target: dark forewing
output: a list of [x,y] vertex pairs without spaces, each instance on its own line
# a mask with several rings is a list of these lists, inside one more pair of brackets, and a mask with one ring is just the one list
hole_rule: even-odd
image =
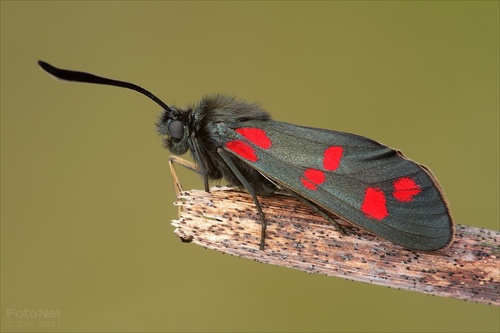
[[399,152],[367,138],[352,134],[322,129],[302,127],[275,121],[248,121],[242,128],[225,129],[228,138],[235,138],[225,143],[225,149],[274,181],[310,200],[327,210],[375,234],[408,248],[418,250],[434,250],[444,247],[450,243],[453,237],[453,229],[451,217],[441,190],[436,180],[427,168],[406,158]]

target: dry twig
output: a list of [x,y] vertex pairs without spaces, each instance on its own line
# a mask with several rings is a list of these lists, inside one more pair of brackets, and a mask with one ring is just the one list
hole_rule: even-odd
[[317,273],[396,288],[495,305],[500,305],[500,258],[500,232],[459,225],[456,226],[456,240],[450,248],[433,252],[417,252],[408,250],[371,234],[343,221],[339,221],[349,235],[341,237],[334,227],[294,198],[287,196],[259,197],[268,222],[265,251],[259,251],[260,225],[256,209],[249,194],[226,187],[214,187],[210,193],[198,190],[181,192],[176,203],[179,207],[180,218],[171,222],[176,228],[175,233],[184,241],[190,241],[204,247],[270,264],[293,268],[312,273]]

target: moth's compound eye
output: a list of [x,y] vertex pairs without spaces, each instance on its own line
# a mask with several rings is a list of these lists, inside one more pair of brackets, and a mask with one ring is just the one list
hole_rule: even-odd
[[182,139],[184,132],[184,126],[182,122],[178,120],[173,120],[169,123],[168,127],[168,131],[171,138],[178,139]]

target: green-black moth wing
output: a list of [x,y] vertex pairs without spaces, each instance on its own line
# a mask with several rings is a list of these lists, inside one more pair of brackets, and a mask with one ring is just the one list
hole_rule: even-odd
[[450,244],[453,238],[453,224],[446,201],[439,185],[429,169],[408,159],[400,152],[367,138],[352,134],[329,130],[299,126],[276,121],[247,121],[242,127],[222,129],[227,139],[224,149],[281,186],[294,192],[336,215],[377,235],[410,249],[428,251],[440,249]]

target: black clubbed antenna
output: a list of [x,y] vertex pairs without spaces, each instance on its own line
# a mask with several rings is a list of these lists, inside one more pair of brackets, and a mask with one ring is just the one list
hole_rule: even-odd
[[64,80],[78,82],[90,83],[106,85],[116,86],[130,89],[138,92],[146,96],[161,106],[166,111],[172,112],[172,109],[157,97],[153,94],[147,90],[137,85],[128,82],[110,79],[94,75],[89,73],[77,71],[60,69],[53,66],[43,61],[39,60],[38,63],[41,68],[50,74],[57,78]]

